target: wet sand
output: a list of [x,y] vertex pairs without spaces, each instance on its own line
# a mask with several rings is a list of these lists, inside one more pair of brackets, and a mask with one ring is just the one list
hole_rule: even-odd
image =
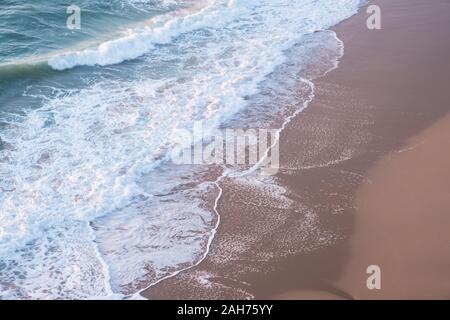
[[[367,15],[364,8],[357,15],[334,28],[345,45],[345,54],[338,69],[315,81],[316,89],[315,99],[306,110],[296,117],[282,133],[280,143],[281,171],[274,179],[286,192],[256,192],[243,181],[222,180],[223,195],[218,205],[222,221],[208,257],[198,266],[150,288],[143,294],[153,299],[220,299],[233,298],[306,299],[439,298],[450,298],[448,277],[450,233],[446,232],[450,223],[449,184],[449,118],[445,116],[450,110],[450,64],[447,59],[450,55],[450,0],[379,0],[370,3],[380,5],[382,12],[382,30],[367,30],[366,24]],[[382,269],[382,291],[369,291],[366,286],[366,267],[375,264]]]

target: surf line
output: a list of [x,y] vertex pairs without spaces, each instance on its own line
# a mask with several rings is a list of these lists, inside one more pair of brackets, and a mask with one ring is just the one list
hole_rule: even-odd
[[183,272],[187,271],[198,266],[206,259],[209,254],[211,246],[220,225],[221,220],[221,216],[218,209],[218,205],[224,191],[220,184],[220,183],[225,177],[235,178],[247,176],[253,173],[261,167],[265,162],[271,151],[274,146],[279,143],[280,137],[282,132],[293,119],[305,110],[314,99],[315,97],[315,86],[313,81],[321,78],[339,67],[340,59],[345,55],[345,49],[343,41],[337,36],[336,32],[331,31],[338,42],[340,46],[340,50],[339,55],[334,62],[332,67],[331,67],[318,77],[311,79],[301,78],[300,81],[308,85],[311,89],[311,91],[307,99],[303,102],[302,107],[295,111],[289,116],[286,119],[278,130],[275,138],[271,146],[267,148],[264,156],[251,168],[246,171],[236,174],[229,173],[225,170],[214,182],[214,183],[218,190],[218,194],[214,202],[213,210],[216,216],[216,222],[214,227],[211,232],[204,255],[194,264],[185,268],[181,269],[158,280],[128,297],[132,299],[147,299],[140,294],[165,280],[172,278]]
[[176,276],[181,273],[189,270],[196,267],[202,263],[206,259],[209,254],[211,246],[219,227],[221,221],[221,217],[218,211],[218,204],[223,194],[223,190],[219,182],[226,176],[224,172],[214,181],[214,185],[218,188],[218,194],[214,202],[213,210],[216,217],[216,221],[214,226],[210,233],[206,247],[206,249],[201,259],[199,259],[196,263],[192,265],[176,271],[166,276],[161,278],[135,293],[129,296],[130,299],[148,299],[142,296],[142,292],[143,292],[165,280],[169,279]]
[[301,107],[285,120],[282,125],[277,131],[273,143],[267,148],[263,157],[253,167],[246,171],[237,174],[224,170],[222,174],[214,181],[214,185],[218,188],[218,194],[214,202],[213,210],[216,217],[216,222],[214,227],[211,231],[211,233],[207,243],[206,249],[201,259],[200,259],[194,264],[185,268],[176,271],[166,276],[161,278],[129,297],[132,299],[147,299],[141,295],[142,293],[152,287],[183,272],[187,271],[198,266],[208,257],[211,247],[213,241],[220,225],[221,220],[221,216],[218,209],[218,206],[223,194],[223,189],[219,183],[226,177],[234,178],[246,176],[254,172],[264,165],[271,151],[279,142],[280,134],[291,120],[300,113],[305,110],[314,97],[314,84],[309,80],[303,78],[299,80],[306,83],[311,86],[311,92],[310,94]]

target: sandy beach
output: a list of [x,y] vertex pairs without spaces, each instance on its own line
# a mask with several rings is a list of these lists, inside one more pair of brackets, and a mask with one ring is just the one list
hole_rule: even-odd
[[[448,115],[408,141],[402,149],[389,154],[381,159],[368,175],[368,181],[358,191],[356,201],[356,223],[350,246],[352,254],[346,267],[338,283],[355,297],[362,299],[450,299],[450,283],[448,275],[450,260],[448,252],[449,239],[447,227],[450,222],[449,210],[450,206],[450,170],[448,166],[450,159],[450,152],[444,147],[450,144],[450,116]],[[380,266],[382,273],[382,290],[367,290],[364,280],[367,276],[361,272],[365,267],[375,263]]]
[[[450,299],[449,265],[450,181],[449,161],[450,112],[450,69],[449,58],[450,2],[446,0],[381,0],[370,2],[382,9],[382,30],[366,29],[367,12],[363,7],[356,16],[338,25],[334,30],[345,45],[345,53],[337,69],[315,81],[315,97],[309,107],[289,123],[280,138],[281,170],[274,180],[285,191],[278,193],[272,190],[266,194],[255,192],[243,181],[224,179],[221,183],[223,196],[218,204],[222,220],[208,256],[201,264],[162,282],[143,293],[151,299],[221,299],[234,298],[283,299]],[[368,290],[366,268],[371,265],[381,266],[382,290]]]

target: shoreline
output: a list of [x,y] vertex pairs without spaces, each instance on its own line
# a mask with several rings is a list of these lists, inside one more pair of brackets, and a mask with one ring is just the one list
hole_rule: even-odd
[[[286,197],[293,200],[294,205],[282,211],[284,222],[261,243],[252,247],[244,248],[226,262],[217,257],[223,255],[257,224],[263,229],[272,222],[264,213],[282,217],[278,211],[273,209],[265,212],[264,204],[258,204],[257,197],[242,186],[226,181],[222,184],[223,196],[220,212],[224,222],[214,240],[212,253],[197,266],[145,291],[142,295],[156,299],[190,298],[209,299],[246,298],[251,297],[265,299],[325,299],[367,297],[361,291],[361,278],[351,276],[356,272],[366,277],[365,270],[355,267],[359,251],[354,248],[354,239],[361,228],[356,203],[361,190],[372,177],[369,173],[379,160],[402,147],[404,141],[431,125],[449,111],[450,95],[444,91],[450,72],[445,73],[445,57],[450,55],[450,45],[444,42],[450,22],[450,4],[443,0],[438,0],[432,4],[417,0],[399,0],[395,2],[381,0],[370,2],[382,8],[383,30],[367,30],[365,26],[366,14],[364,8],[356,15],[333,28],[345,45],[345,55],[340,59],[339,67],[325,76],[314,81],[317,92],[309,107],[294,118],[281,133],[281,169],[275,181],[287,189]],[[288,248],[284,257],[271,257],[269,253],[277,248],[278,243],[299,244],[318,241],[323,236],[326,242],[311,248]],[[302,221],[312,214],[316,215],[320,224],[304,225]],[[240,193],[250,203],[255,200],[255,205],[251,207],[229,191]],[[316,229],[304,238],[298,238],[298,231],[308,231],[311,226]],[[427,109],[426,100],[442,102]],[[435,58],[431,63],[424,59],[431,56]],[[417,21],[428,22],[419,27]]]

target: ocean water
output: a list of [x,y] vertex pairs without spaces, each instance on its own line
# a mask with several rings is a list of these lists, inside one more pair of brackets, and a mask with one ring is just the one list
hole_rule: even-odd
[[281,128],[286,119],[302,110],[312,94],[313,78],[335,66],[342,53],[342,44],[328,28],[355,14],[363,1],[358,0],[129,0],[75,1],[81,9],[81,30],[69,30],[66,26],[66,1],[32,1],[4,0],[0,8],[0,299],[123,298],[136,296],[140,291],[200,262],[207,253],[219,222],[220,213],[216,205],[220,195],[219,180],[224,168],[176,166],[170,163],[170,152],[184,142],[177,134],[179,129],[191,129],[195,121],[204,121],[206,131],[228,126],[240,128]]

